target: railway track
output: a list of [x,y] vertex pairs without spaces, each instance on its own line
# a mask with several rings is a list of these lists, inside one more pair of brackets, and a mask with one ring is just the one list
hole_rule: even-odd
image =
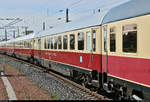
[[77,88],[74,90],[77,90],[83,93],[81,94],[88,99],[86,100],[112,100],[110,99],[109,99],[95,92],[91,91],[91,90],[84,87],[83,86],[76,83],[66,78],[65,78],[62,76],[50,71],[47,71],[47,69],[40,67],[25,61],[17,59],[18,58],[14,58],[6,55],[0,55],[1,56],[2,56],[9,59],[13,60],[17,62],[19,62],[27,66],[29,66],[37,69],[43,72],[47,73],[51,75],[57,79],[64,81],[65,83],[69,83],[68,84],[73,86]]

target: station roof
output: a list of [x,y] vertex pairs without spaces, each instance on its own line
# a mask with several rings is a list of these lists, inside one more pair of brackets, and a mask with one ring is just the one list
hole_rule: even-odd
[[104,17],[108,11],[102,11],[104,12],[95,13],[97,14],[88,15],[84,17],[83,17],[80,19],[66,23],[63,23],[59,25],[53,27],[53,28],[46,31],[39,32],[36,36],[36,37],[40,37],[48,35],[61,33],[75,30],[83,28],[91,27],[94,26],[101,25]]
[[147,14],[149,14],[150,12],[150,0],[131,0],[125,3],[115,7],[110,10],[104,18],[103,23],[104,24],[112,22],[121,20],[130,18],[140,16]]

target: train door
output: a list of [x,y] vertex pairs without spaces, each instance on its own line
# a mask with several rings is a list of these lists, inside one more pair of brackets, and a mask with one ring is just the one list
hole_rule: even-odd
[[92,59],[92,55],[91,42],[91,32],[86,32],[86,49],[89,53],[90,51],[90,55],[89,64],[88,66],[91,70],[93,62]]
[[[36,40],[34,38],[33,43],[33,48],[34,54],[37,52],[35,52],[36,48]],[[35,55],[34,55],[34,56],[35,56]]]
[[13,57],[15,57],[15,40],[13,43]]
[[36,40],[32,39],[31,42],[31,47],[32,45],[31,49],[32,47],[31,52],[31,57],[33,60],[34,54],[34,41]]
[[38,55],[41,60],[41,39],[38,39]]
[[103,40],[101,41],[104,41],[104,51],[102,59],[102,65],[103,79],[103,83],[106,83],[107,81],[108,67],[108,45],[107,47],[108,43],[108,38],[107,40],[108,35],[107,30],[107,26],[103,26],[103,39],[102,37]]
[[[94,28],[96,29],[92,29],[91,32],[86,32],[86,50],[91,53],[90,54],[89,67],[91,69],[93,69],[93,54],[96,50],[96,30],[98,29]],[[96,68],[95,70],[97,70]]]

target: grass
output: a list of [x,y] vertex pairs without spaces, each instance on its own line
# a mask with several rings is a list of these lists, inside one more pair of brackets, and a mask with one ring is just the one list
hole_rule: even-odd
[[6,90],[4,88],[3,93],[6,97],[8,95]]
[[24,90],[24,93],[27,94],[28,93],[27,90]]
[[55,100],[58,100],[58,95],[54,93],[52,95],[51,93],[51,98]]
[[26,96],[27,99],[30,99],[30,96]]

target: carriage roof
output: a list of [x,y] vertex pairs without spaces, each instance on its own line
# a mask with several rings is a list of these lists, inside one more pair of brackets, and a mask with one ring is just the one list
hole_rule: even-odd
[[150,14],[150,5],[149,7],[150,3],[150,0],[131,0],[125,3],[120,5],[113,8],[108,12],[104,18],[103,23],[103,24],[112,22],[121,20],[135,17],[144,15],[149,14]]
[[6,41],[4,41],[0,42],[0,46],[1,45],[8,43],[15,42],[19,41],[26,40],[34,38],[35,34],[34,33],[20,37],[14,39],[14,38],[10,40]]
[[57,26],[54,26],[53,28],[46,31],[39,32],[35,37],[42,37],[48,35],[56,34],[66,32],[75,30],[89,27],[100,25],[102,24],[102,21],[104,17],[108,11],[105,11],[101,12],[95,14],[89,15],[80,19],[66,23],[61,24]]
[[26,40],[33,39],[35,37],[35,33],[31,33],[31,34],[19,37],[12,41],[18,42],[16,41]]

